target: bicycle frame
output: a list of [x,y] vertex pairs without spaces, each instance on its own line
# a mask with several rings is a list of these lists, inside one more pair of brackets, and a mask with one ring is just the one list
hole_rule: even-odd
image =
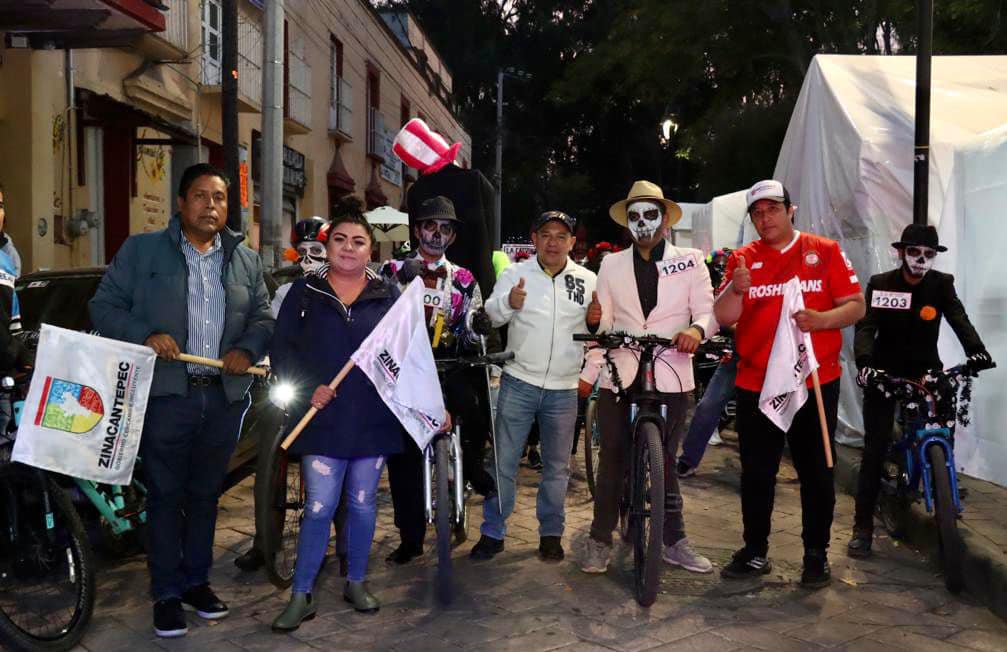
[[931,474],[932,468],[926,454],[927,449],[932,445],[941,446],[944,450],[955,510],[958,514],[963,511],[958,494],[958,485],[954,459],[953,448],[950,443],[951,431],[947,428],[909,428],[910,436],[905,436],[893,445],[893,452],[904,455],[906,486],[917,492],[921,484],[923,488],[922,493],[927,513],[933,512],[933,488],[931,484]]

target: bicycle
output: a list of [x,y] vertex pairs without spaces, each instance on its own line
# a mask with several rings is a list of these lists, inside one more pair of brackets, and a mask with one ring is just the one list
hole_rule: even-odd
[[[438,565],[437,569],[436,594],[442,604],[450,604],[453,599],[453,568],[451,554],[452,535],[459,544],[467,537],[467,511],[465,484],[463,477],[461,433],[461,419],[456,416],[451,431],[435,434],[424,450],[424,498],[427,523],[435,526]],[[513,351],[475,356],[436,359],[436,365],[442,388],[447,377],[465,369],[482,368],[488,371],[488,366],[501,364],[514,358]],[[494,445],[496,432],[492,432]],[[491,432],[494,427],[491,419]]]
[[590,495],[593,501],[595,496],[596,488],[598,461],[600,446],[600,428],[597,421],[598,386],[596,382],[586,402],[584,414],[584,429],[583,444],[585,475]]
[[[93,613],[95,590],[93,553],[82,521],[67,491],[57,483],[55,477],[43,470],[8,461],[0,466],[0,639],[17,651],[68,650],[77,644],[85,632]],[[1,391],[12,397],[14,408],[8,432],[15,432],[20,420],[25,388],[16,384],[12,378],[4,377]]]
[[953,428],[956,420],[967,426],[972,377],[977,377],[979,369],[965,363],[946,370],[929,372],[920,380],[891,376],[880,370],[869,387],[897,400],[899,407],[897,420],[902,436],[891,446],[888,457],[883,465],[881,488],[877,509],[885,528],[893,538],[905,537],[911,505],[922,498],[927,512],[933,514],[937,525],[939,548],[947,589],[953,593],[961,591],[964,584],[962,568],[963,545],[957,529],[957,520],[962,511],[953,451]]
[[[620,505],[620,528],[624,540],[633,543],[634,586],[637,602],[647,608],[656,600],[662,561],[663,533],[665,510],[665,440],[668,407],[657,393],[654,372],[655,361],[664,350],[674,348],[673,340],[656,336],[635,336],[623,333],[596,334],[574,334],[574,341],[593,342],[606,349],[605,359],[618,396],[630,401],[630,414],[632,454]],[[627,391],[623,386],[608,351],[623,347],[639,354],[639,388],[634,387]]]

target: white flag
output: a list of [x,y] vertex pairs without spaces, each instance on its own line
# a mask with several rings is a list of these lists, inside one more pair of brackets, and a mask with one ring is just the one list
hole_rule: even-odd
[[420,278],[415,278],[351,358],[373,383],[381,398],[422,450],[441,427],[446,412],[426,325],[423,302],[424,284]]
[[779,320],[769,360],[767,372],[759,400],[759,408],[775,425],[785,432],[789,430],[795,415],[808,399],[806,380],[818,366],[810,334],[801,331],[792,317],[794,313],[805,308],[799,277],[795,276],[783,285],[783,298]]
[[32,466],[91,481],[117,485],[129,485],[140,442],[150,386],[153,377],[156,355],[149,347],[99,337],[42,324],[34,372],[19,424],[12,459]]

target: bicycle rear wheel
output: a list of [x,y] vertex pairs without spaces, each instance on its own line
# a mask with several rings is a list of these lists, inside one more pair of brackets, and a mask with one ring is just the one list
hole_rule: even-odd
[[664,462],[664,453],[661,433],[656,424],[648,421],[639,424],[634,442],[634,454],[632,498],[629,528],[633,544],[634,558],[634,575],[636,598],[641,606],[648,607],[654,603],[658,591],[661,566],[665,501]]
[[585,411],[585,419],[583,443],[585,474],[591,498],[595,498],[597,472],[600,444],[600,434],[597,419],[597,410],[598,403],[597,398],[589,398]]
[[448,436],[437,436],[435,443],[435,503],[434,508],[438,563],[436,585],[437,598],[443,604],[450,604],[453,598],[453,575],[451,551],[452,525],[451,520],[453,500],[449,479],[450,454],[449,450],[450,442]]
[[[0,616],[0,639],[15,650],[68,650],[77,644],[89,623],[94,605],[95,587],[93,554],[84,526],[67,493],[48,477],[26,467],[8,466],[0,480]],[[50,499],[50,514],[46,513],[40,482],[44,482]]]
[[257,472],[265,481],[256,482],[255,492],[256,530],[260,538],[267,576],[270,582],[279,588],[287,588],[292,582],[296,560],[297,544],[306,498],[306,492],[299,457],[289,455],[280,445],[286,435],[286,429],[281,427],[264,454],[259,456]]
[[946,455],[943,447],[937,444],[931,444],[927,450],[927,456],[932,468],[932,484],[934,500],[934,514],[938,527],[940,553],[944,572],[946,588],[953,593],[959,593],[964,587],[963,568],[963,545],[957,529],[957,513],[951,490],[950,474],[955,471],[947,467]]

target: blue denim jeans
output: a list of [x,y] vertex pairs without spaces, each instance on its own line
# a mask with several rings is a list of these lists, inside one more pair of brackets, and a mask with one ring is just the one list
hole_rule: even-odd
[[306,502],[298,542],[298,549],[292,591],[296,593],[310,593],[324,557],[328,545],[331,524],[342,495],[347,499],[347,516],[345,528],[348,548],[348,580],[362,583],[366,575],[369,552],[375,530],[376,516],[376,495],[385,460],[384,456],[347,459],[308,455],[302,458],[301,469],[306,484]]
[[228,404],[221,385],[189,388],[188,396],[153,397],[148,403],[140,449],[147,491],[148,555],[152,597],[155,601],[180,597],[185,590],[209,582],[218,501],[230,459],[238,439],[244,415],[249,405],[249,397]]
[[732,356],[730,360],[721,363],[713,374],[704,394],[696,408],[687,434],[682,446],[682,452],[678,459],[692,468],[698,467],[709,441],[717,427],[724,407],[735,395],[735,380],[737,369],[737,356]]
[[[569,477],[569,462],[577,413],[577,390],[547,390],[522,381],[504,372],[502,377],[497,404],[496,431],[496,454],[499,460],[499,473],[498,494],[484,502],[484,520],[480,533],[502,541],[506,534],[506,520],[514,509],[518,466],[533,421],[538,420],[541,438],[542,477],[537,496],[537,514],[540,536],[562,536],[565,520],[564,504]],[[494,473],[494,463],[491,457],[485,466],[489,473]]]

